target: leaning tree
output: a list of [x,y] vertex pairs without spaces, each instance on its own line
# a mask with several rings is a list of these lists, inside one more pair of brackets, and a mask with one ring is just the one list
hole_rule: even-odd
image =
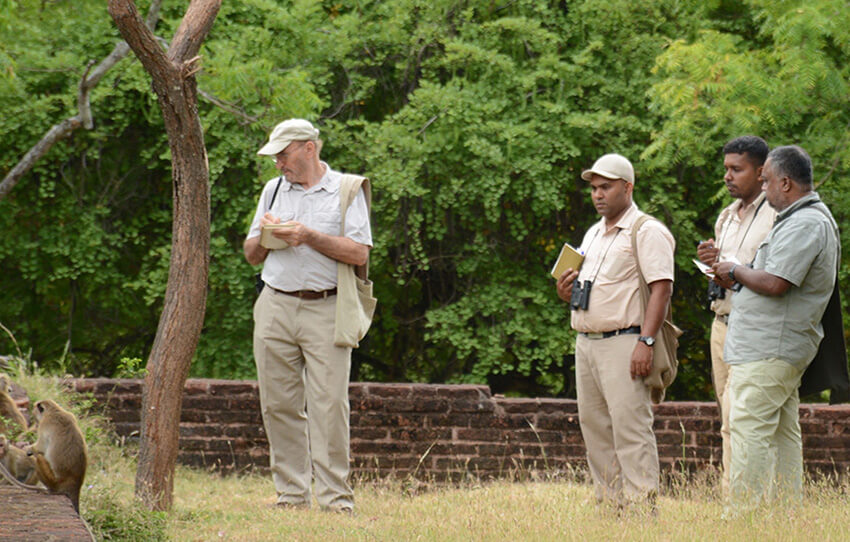
[[172,506],[173,480],[178,448],[179,426],[183,389],[200,335],[204,318],[209,265],[210,221],[209,169],[202,128],[197,109],[197,83],[194,75],[199,69],[199,50],[219,11],[221,0],[192,0],[168,48],[164,50],[137,10],[133,0],[108,0],[108,10],[122,35],[149,74],[163,115],[172,158],[173,214],[171,259],[163,309],[148,362],[142,397],[141,438],[135,489],[137,495],[152,510],[167,510]]

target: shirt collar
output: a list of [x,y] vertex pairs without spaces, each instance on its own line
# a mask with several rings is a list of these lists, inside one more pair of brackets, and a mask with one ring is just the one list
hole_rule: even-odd
[[[336,193],[340,187],[339,175],[330,168],[326,162],[322,161],[321,163],[324,167],[325,172],[319,182],[308,191],[311,192],[316,192],[323,189],[329,193]],[[290,183],[284,176],[284,181],[281,186],[284,191],[288,191],[297,186],[293,183]]]
[[734,202],[732,210],[736,217],[739,210],[743,210],[743,213],[746,214],[752,211],[760,206],[764,200],[766,196],[765,192],[762,191],[749,205],[745,205],[741,199],[738,199]]
[[626,211],[620,218],[617,223],[610,228],[606,228],[605,217],[602,217],[599,222],[599,227],[603,234],[603,235],[615,228],[620,229],[629,229],[634,223],[638,216],[639,211],[633,200]]
[[817,202],[820,201],[820,196],[815,192],[813,191],[806,195],[802,197],[793,203],[788,207],[777,214],[777,222],[781,221],[800,207],[807,204],[813,201]]

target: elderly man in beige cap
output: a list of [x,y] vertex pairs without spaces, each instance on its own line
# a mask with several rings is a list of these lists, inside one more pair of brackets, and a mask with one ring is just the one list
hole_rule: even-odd
[[[279,507],[311,507],[311,482],[315,481],[316,500],[322,509],[344,512],[353,512],[353,492],[349,484],[349,413],[348,386],[352,346],[335,343],[338,262],[354,266],[366,264],[372,243],[369,218],[368,183],[364,178],[339,174],[320,159],[319,131],[307,120],[291,119],[277,125],[258,155],[273,156],[281,176],[266,183],[244,245],[244,255],[251,265],[263,264],[262,279],[264,285],[254,307],[254,349],[263,419],[270,448],[270,463]],[[342,231],[341,196],[347,183],[356,193],[346,211]],[[274,223],[282,226],[268,228],[276,241],[262,244],[262,230]]]
[[[673,286],[675,241],[666,227],[657,220],[648,220],[639,227],[636,238],[640,265],[640,270],[632,253],[631,237],[633,225],[642,214],[632,200],[635,179],[632,164],[620,154],[606,154],[580,176],[590,184],[592,201],[602,218],[586,232],[580,249],[585,257],[580,269],[567,269],[557,280],[557,294],[572,308],[571,325],[577,332],[575,352],[579,419],[598,502],[609,502],[618,506],[643,502],[653,507],[658,486],[659,467],[649,387],[642,380],[652,369],[653,345],[670,301]],[[646,310],[641,305],[639,272],[651,288]]]

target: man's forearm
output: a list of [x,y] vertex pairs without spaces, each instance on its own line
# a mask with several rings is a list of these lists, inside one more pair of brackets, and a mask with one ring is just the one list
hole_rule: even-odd
[[260,245],[260,235],[246,240],[243,245],[243,249],[245,257],[249,264],[254,265],[258,265],[264,261],[270,251]]
[[341,262],[353,265],[362,265],[367,262],[370,247],[347,238],[328,235],[314,230],[311,230],[305,242],[314,249],[328,257]]
[[761,269],[756,270],[743,265],[738,265],[734,267],[735,281],[755,292],[762,295],[773,296],[781,296],[789,289],[792,284],[786,280],[777,276],[771,274]]

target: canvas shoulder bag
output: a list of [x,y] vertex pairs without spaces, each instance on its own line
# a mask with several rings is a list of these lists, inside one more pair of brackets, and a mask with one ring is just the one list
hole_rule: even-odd
[[[674,380],[677,374],[678,366],[677,352],[678,344],[678,338],[683,333],[672,321],[672,304],[668,302],[667,313],[655,338],[656,340],[653,346],[653,362],[650,374],[644,378],[644,382],[650,389],[652,402],[657,405],[663,401],[666,389]],[[637,266],[640,283],[641,307],[641,322],[644,318],[650,295],[650,290],[641,270],[636,239],[639,228],[648,220],[655,220],[651,216],[643,214],[632,224],[631,239],[632,252]]]
[[[371,324],[377,301],[373,294],[373,284],[368,278],[368,256],[365,265],[358,266],[337,262],[337,295],[334,338],[334,345],[356,348],[366,334]],[[371,211],[371,190],[369,180],[360,176],[344,174],[341,178],[340,192],[341,220],[340,235],[344,236],[346,212],[361,186],[366,200],[367,212]]]

